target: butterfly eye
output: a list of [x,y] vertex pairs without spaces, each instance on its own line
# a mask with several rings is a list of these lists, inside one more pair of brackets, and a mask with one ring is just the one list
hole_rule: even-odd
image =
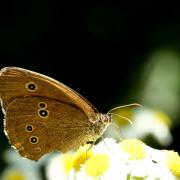
[[28,91],[33,92],[37,90],[37,86],[34,82],[30,82],[26,84],[26,88]]
[[38,105],[39,108],[46,108],[47,106],[47,104],[43,102],[40,102]]
[[41,151],[41,148],[37,147],[36,149],[35,147],[35,152],[38,153],[42,152]]
[[27,130],[25,131],[32,132],[33,130],[33,126],[31,125],[27,125],[25,129]]
[[39,110],[38,113],[40,117],[44,118],[48,117],[48,111],[46,110]]
[[30,142],[33,144],[37,144],[38,142],[38,137],[34,136],[31,136],[30,138]]

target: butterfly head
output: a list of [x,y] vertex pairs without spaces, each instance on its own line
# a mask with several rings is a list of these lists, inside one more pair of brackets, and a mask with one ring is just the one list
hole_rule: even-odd
[[97,118],[101,123],[106,124],[110,124],[112,121],[112,115],[110,114],[104,114],[98,113],[97,116]]
[[111,125],[112,120],[112,116],[111,114],[107,114],[97,113],[95,119],[94,118],[92,122],[90,119],[91,123],[91,126],[93,130],[95,135],[100,136],[102,135],[109,125],[110,123]]

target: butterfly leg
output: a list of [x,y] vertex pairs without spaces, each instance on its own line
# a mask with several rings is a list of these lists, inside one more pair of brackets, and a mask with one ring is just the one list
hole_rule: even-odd
[[94,146],[95,142],[95,140],[93,140],[91,144],[86,151],[86,161],[88,158],[87,154],[90,149]]

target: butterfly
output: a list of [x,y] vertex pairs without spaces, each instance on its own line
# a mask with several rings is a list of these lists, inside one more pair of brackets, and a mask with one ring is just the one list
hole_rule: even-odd
[[0,74],[0,90],[1,104],[4,115],[4,131],[9,140],[9,142],[19,153],[22,157],[37,161],[43,156],[54,151],[59,151],[63,153],[76,148],[88,142],[95,142],[104,133],[106,129],[112,122],[112,114],[110,113],[103,114],[98,112],[96,108],[92,104],[79,94],[69,87],[58,81],[42,74],[29,70],[17,67],[6,67],[1,69]]

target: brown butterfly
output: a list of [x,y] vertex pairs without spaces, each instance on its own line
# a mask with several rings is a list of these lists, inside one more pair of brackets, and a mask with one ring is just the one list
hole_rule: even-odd
[[1,105],[5,116],[4,123],[5,133],[7,136],[11,145],[19,152],[21,156],[33,160],[38,160],[44,155],[54,151],[66,152],[76,148],[90,141],[95,141],[101,136],[112,121],[111,113],[103,114],[98,112],[95,107],[75,91],[61,83],[51,78],[41,74],[28,70],[16,67],[6,67],[0,70],[0,87]]

